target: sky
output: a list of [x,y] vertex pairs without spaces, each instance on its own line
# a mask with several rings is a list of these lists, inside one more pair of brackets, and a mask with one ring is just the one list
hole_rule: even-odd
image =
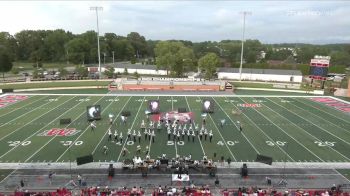
[[177,1],[147,1],[143,0],[133,1],[67,1],[0,1],[0,31],[9,32],[13,35],[22,30],[34,30],[43,29],[47,30],[62,29],[78,34],[91,30],[96,30],[96,13],[90,10],[91,6],[104,7],[99,13],[99,19],[100,35],[109,32],[125,36],[130,32],[138,32],[147,39],[158,40],[181,39],[195,42],[206,41],[218,41],[227,39],[238,40],[242,39],[243,19],[242,12],[247,10],[245,34],[246,39],[257,39],[264,43],[310,43],[317,44],[340,43],[350,43],[350,1],[333,1],[321,0],[303,1],[299,0],[293,1],[238,1],[234,0],[216,1],[185,0]]

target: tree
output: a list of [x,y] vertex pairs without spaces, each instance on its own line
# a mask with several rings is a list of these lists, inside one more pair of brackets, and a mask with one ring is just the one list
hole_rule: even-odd
[[123,75],[124,73],[124,75],[128,75],[128,70],[125,66],[124,71]]
[[33,73],[34,74],[32,74],[34,79],[38,78],[39,76],[39,70],[36,68],[34,68]]
[[205,78],[210,79],[212,78],[214,73],[216,72],[216,68],[220,65],[220,60],[218,56],[214,53],[209,53],[199,59],[198,64],[201,70],[205,72]]
[[136,70],[134,73],[134,77],[137,78],[141,77],[140,76]]
[[78,64],[75,68],[75,72],[78,73],[79,76],[82,77],[87,77],[88,75],[88,70],[85,66],[79,65]]
[[105,69],[104,74],[109,78],[113,78],[115,70],[114,67],[107,67],[107,69]]
[[136,32],[132,32],[127,35],[127,40],[130,41],[131,44],[134,49],[135,53],[135,54],[137,58],[145,56],[147,53],[147,43],[144,36],[142,36],[138,33]]
[[0,72],[4,73],[3,74],[3,80],[4,78],[4,74],[5,72],[9,72],[12,68],[13,66],[12,61],[10,57],[7,52],[3,51],[5,50],[0,50]]
[[59,72],[59,77],[62,78],[67,76],[68,72],[64,67],[65,66],[60,66],[58,70]]
[[195,57],[194,53],[192,49],[184,46],[184,44],[180,42],[162,41],[157,44],[155,49],[156,61],[157,69],[161,69],[161,68],[165,69],[169,72],[170,70],[170,74],[176,76],[181,77],[185,71],[193,70],[195,66]]

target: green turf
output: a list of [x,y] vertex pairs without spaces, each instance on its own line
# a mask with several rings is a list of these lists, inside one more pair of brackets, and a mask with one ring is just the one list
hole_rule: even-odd
[[[89,154],[94,154],[94,161],[121,161],[127,158],[131,158],[135,155],[137,145],[141,146],[143,151],[141,157],[145,156],[145,147],[150,146],[150,157],[155,158],[163,153],[173,158],[177,154],[181,156],[191,154],[194,159],[200,159],[205,155],[214,160],[225,159],[229,158],[234,161],[254,161],[257,154],[272,156],[274,161],[306,162],[348,162],[350,158],[350,115],[311,100],[307,97],[217,97],[173,96],[113,96],[109,95],[98,96],[92,94],[88,96],[30,95],[28,99],[0,109],[0,162],[66,162],[70,159]],[[213,141],[201,140],[196,136],[195,141],[188,140],[187,134],[181,142],[168,141],[166,130],[156,131],[155,142],[144,140],[143,132],[141,142],[126,141],[126,133],[129,128],[137,132],[140,128],[141,121],[146,119],[145,111],[148,106],[148,100],[159,99],[162,112],[184,108],[194,113],[194,123],[201,123],[202,100],[207,99],[212,100],[215,105],[215,112],[207,116],[206,123],[207,129],[213,131]],[[91,131],[86,120],[86,106],[95,104],[102,105],[102,120],[98,121],[96,131]],[[115,116],[111,131],[116,130],[123,133],[123,143],[109,142],[106,134],[109,127],[108,116],[112,112]],[[74,128],[80,132],[71,136],[38,136],[39,133],[54,128]],[[121,124],[120,112],[126,110],[131,112],[126,125]],[[72,118],[72,123],[68,125],[59,125],[59,118]],[[121,151],[124,146],[131,152],[122,157]],[[260,104],[261,107],[241,107],[245,104]],[[243,129],[242,133],[238,130],[237,121],[241,122]],[[107,155],[102,153],[103,146],[107,146],[109,150]],[[227,120],[223,128],[219,124],[222,119]],[[239,115],[233,114],[232,110],[243,112]]]
[[20,89],[24,89],[39,88],[43,88],[62,87],[71,87],[90,86],[98,86],[107,87],[107,85],[111,82],[109,81],[68,81],[70,82],[62,81],[49,81],[47,82],[37,82],[27,83],[7,84],[0,84],[0,88],[5,89],[3,88]]
[[336,170],[346,178],[349,180],[350,180],[350,169],[338,169]]
[[5,178],[12,172],[14,171],[10,169],[1,169],[0,172],[0,182]]

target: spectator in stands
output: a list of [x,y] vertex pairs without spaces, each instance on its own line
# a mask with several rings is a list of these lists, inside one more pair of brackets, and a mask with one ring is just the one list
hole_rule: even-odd
[[24,186],[24,179],[21,179],[20,184],[21,188],[25,187]]
[[80,187],[82,184],[82,177],[79,173],[77,176],[78,183]]

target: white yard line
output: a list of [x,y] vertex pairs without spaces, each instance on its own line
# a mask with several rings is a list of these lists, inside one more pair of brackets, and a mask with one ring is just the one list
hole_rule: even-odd
[[[11,113],[23,108],[24,107],[28,107],[30,105],[42,100],[43,99],[49,97],[47,96],[44,97],[40,99],[35,100],[32,102],[24,105],[20,107],[10,111],[10,112],[7,113],[0,116],[0,118],[9,114],[11,114]],[[8,106],[9,108],[12,104]],[[26,100],[22,100],[21,102],[24,101]],[[35,98],[33,97],[35,96],[31,97],[31,98]],[[16,102],[19,103],[20,103],[20,102]]]
[[[265,104],[264,103],[265,107],[266,107],[283,118],[290,122],[296,127],[304,132],[313,138],[318,141],[319,141],[323,142],[315,136],[311,134],[303,128],[294,123],[288,119],[272,109]],[[327,147],[334,151],[340,155],[344,158],[348,160],[350,160],[349,158],[339,152],[333,148],[327,145]],[[273,100],[272,102],[274,103]],[[287,111],[289,111],[288,109]]]
[[[213,124],[215,127],[217,131],[220,135],[222,139],[225,144],[225,145],[229,151],[234,160],[234,161],[238,161],[237,160],[228,146],[227,143],[222,135],[215,122],[212,118],[210,114],[206,115],[209,116],[211,119],[213,123]],[[202,100],[201,98],[197,96],[197,99],[198,97],[201,101]]]
[[[177,143],[175,140],[174,145],[176,153],[176,156],[175,157],[179,156],[178,155]],[[173,96],[171,96],[172,108],[172,112],[174,110],[173,103]]]
[[[306,103],[304,103],[296,99],[292,99],[302,104],[304,104],[320,111],[324,113],[332,116],[340,120],[345,122],[345,123],[349,124],[349,121],[345,121],[344,119],[339,118],[335,115],[330,113],[328,113],[312,105],[310,105]],[[300,107],[295,105],[296,107],[301,108],[301,109],[306,111],[314,115],[314,116],[318,116],[316,117],[321,118],[327,121],[340,128],[345,130],[345,131],[350,133],[350,131],[349,131],[342,127],[340,127],[332,122],[322,117],[320,117],[315,114],[314,114],[307,110],[303,109]]]
[[[251,117],[250,119],[246,114],[242,112],[241,114],[245,116],[251,123],[252,121],[252,125],[253,125],[259,129],[270,141],[275,141],[268,135],[258,126],[257,125],[252,119],[251,121]],[[295,160],[286,152],[280,147],[282,146],[277,145],[278,148],[293,161],[295,162]],[[237,106],[236,106],[231,102],[230,101],[231,105],[232,105],[236,108],[238,109]],[[230,117],[231,122],[234,124],[235,124],[232,120]]]
[[[84,135],[85,132],[89,129],[90,125],[88,125],[84,131],[71,143],[73,144],[77,141],[78,141],[79,138]],[[59,157],[55,162],[58,162],[63,156],[73,145],[69,145],[69,146]],[[101,116],[106,110],[107,112],[107,107],[108,109],[113,102],[110,102],[101,113]],[[104,96],[100,98],[97,102],[101,100],[101,99],[105,97],[106,96]]]
[[[151,150],[151,145],[152,143],[151,142],[153,138],[152,134],[151,137],[149,147],[148,156],[150,154]],[[159,100],[159,95],[157,98],[158,102]]]
[[[271,123],[275,125],[275,126],[287,135],[292,139],[297,142],[297,143],[303,147],[312,154],[316,157],[323,162],[326,162],[318,156],[312,151],[309,149],[304,145],[293,137],[286,132],[280,127],[277,125],[263,114],[256,109],[255,108],[253,109],[257,112]],[[245,104],[246,102],[244,101],[240,98],[242,102],[243,101]],[[271,110],[270,107],[269,109]]]
[[[135,118],[130,128],[132,130],[133,127],[135,122],[136,122],[140,109],[141,109],[145,99],[145,96],[144,96],[137,112],[135,116]],[[120,157],[122,153],[123,148],[124,150],[125,145],[127,142],[127,136],[124,141],[123,147],[121,149],[118,157],[117,162],[119,162]]]
[[[24,127],[29,124],[40,118],[50,112],[58,107],[58,106],[54,108],[53,108],[50,110],[35,118],[29,122],[20,127],[4,136],[1,138],[0,137],[0,141],[1,141],[11,135]],[[43,105],[39,107],[37,108],[39,108],[43,106]],[[59,105],[59,106],[63,104],[63,103]],[[49,101],[48,103],[50,103]]]
[[[29,139],[34,136],[39,132],[42,131],[42,130],[53,122],[60,118],[63,114],[64,114],[66,113],[62,113],[62,114],[58,116],[58,117],[54,119],[50,122],[48,123],[43,127],[37,131],[33,134],[28,137],[24,140],[21,142],[25,142]],[[0,157],[1,158],[8,154],[10,152],[15,149],[19,146],[20,146],[22,145],[18,145],[14,147],[2,155]],[[61,104],[55,107],[54,109],[55,109],[71,100],[75,98],[77,96],[75,96],[72,98],[67,100]]]
[[[213,99],[217,104],[220,108],[226,115],[237,129],[238,131],[239,129],[239,128],[236,124],[226,112],[216,100],[214,97]],[[243,136],[252,147],[256,152],[257,154],[261,154],[256,148],[245,135],[243,132],[241,133]]]
[[[342,113],[342,114],[346,115],[348,114],[342,111],[337,109],[337,108],[325,105],[325,103],[315,101],[311,100],[309,101],[313,101],[312,102],[323,107],[325,107],[331,110]],[[317,108],[317,109],[333,116],[339,119],[340,120],[346,122],[344,123],[349,123],[349,121],[342,118],[336,116],[327,112],[322,109],[322,110],[314,106],[311,107]],[[330,96],[326,98],[331,98],[336,100],[341,101],[345,103],[350,104],[349,102],[346,102],[342,100],[337,99],[333,97]]]
[[32,112],[38,109],[43,107],[43,106],[48,104],[51,102],[48,102],[40,106],[33,110],[30,110],[24,113],[19,116],[18,116],[15,118],[1,125],[0,126],[1,127],[2,127],[7,124],[11,122],[16,120],[21,117],[27,115],[27,114]]
[[[115,122],[115,120],[117,120],[119,116],[124,109],[128,102],[129,102],[131,98],[130,96],[128,100],[127,100],[122,108],[116,116],[112,123],[113,125]],[[104,138],[107,134],[107,132],[105,132],[105,133],[102,138],[101,138],[99,142],[95,147],[92,153],[92,155],[95,153],[98,147],[103,140]]]
[[0,180],[0,184],[1,184],[15,172],[18,170],[16,169],[15,169],[1,181]]
[[[43,145],[35,152],[28,158],[23,162],[27,162],[28,161],[38,153],[44,148],[53,140],[59,135],[56,135],[53,137],[47,142]],[[72,123],[78,119],[84,114],[86,113],[82,112],[81,114],[67,125],[64,127],[66,128],[72,124]],[[79,105],[83,103],[84,102],[81,102],[77,104],[73,107],[72,107],[68,110],[63,113],[66,113],[71,110],[75,108]],[[99,101],[103,98],[102,97],[94,103],[94,105]]]
[[345,179],[346,181],[350,183],[350,180],[347,178],[345,176],[335,169],[333,169],[336,173]]
[[[198,135],[197,136],[199,142],[204,155],[205,157],[206,155],[206,154],[203,147],[202,143]],[[185,95],[185,99],[190,112],[191,112],[191,108],[190,107],[186,96]]]
[[[321,127],[316,124],[305,118],[303,118],[299,115],[291,110],[289,110],[283,106],[275,102],[270,99],[266,98],[267,99],[279,106],[294,114],[295,115],[296,115],[301,118],[307,121],[315,126],[319,128],[325,132],[340,140],[349,145],[350,145],[350,143],[339,137]],[[265,105],[266,107],[266,104]]]

